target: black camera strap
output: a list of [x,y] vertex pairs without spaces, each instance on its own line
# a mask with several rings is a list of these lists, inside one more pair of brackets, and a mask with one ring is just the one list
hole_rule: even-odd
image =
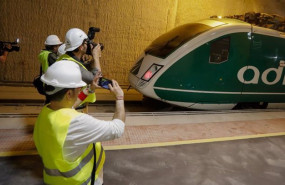
[[94,185],[95,179],[96,165],[96,156],[95,143],[93,143],[93,148],[94,158],[94,162],[92,171],[91,176],[91,185]]

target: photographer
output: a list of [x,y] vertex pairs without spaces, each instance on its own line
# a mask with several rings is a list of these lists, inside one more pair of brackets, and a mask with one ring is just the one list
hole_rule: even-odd
[[62,43],[58,37],[59,36],[54,35],[50,35],[46,38],[45,45],[45,49],[42,50],[38,56],[38,58],[41,64],[40,73],[41,74],[45,73],[47,71],[48,67],[52,65],[56,60],[57,59],[57,55],[58,49]]
[[[90,58],[86,54],[88,46],[88,41],[89,41],[88,37],[85,32],[80,29],[76,28],[72,28],[66,33],[65,42],[65,49],[66,53],[60,56],[57,60],[67,60],[72,61],[78,64],[82,75],[82,79],[88,86],[92,84],[96,75],[101,76],[101,68],[99,59],[101,56],[101,46],[98,44],[95,48],[91,43],[89,46],[91,51],[92,59],[87,62],[86,63],[86,59]],[[75,103],[74,108],[78,107],[80,104],[84,104],[86,102],[94,103],[96,100],[95,92],[94,92],[93,88],[86,87],[81,94],[85,97],[79,96],[77,102]]]
[[62,55],[58,58],[58,60],[62,60],[63,59],[72,61],[76,62],[79,66],[82,74],[82,80],[88,84],[91,84],[93,80],[96,73],[101,71],[101,68],[99,59],[101,56],[101,49],[99,44],[95,47],[91,44],[90,43],[91,50],[91,54],[93,58],[92,60],[87,63],[86,62],[86,58],[89,58],[86,55],[87,50],[88,46],[87,47],[88,41],[88,37],[85,32],[80,29],[76,28],[72,28],[66,33],[65,42],[65,49],[66,53]]

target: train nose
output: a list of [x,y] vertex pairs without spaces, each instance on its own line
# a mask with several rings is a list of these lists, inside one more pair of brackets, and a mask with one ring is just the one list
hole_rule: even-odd
[[164,65],[161,64],[163,60],[163,59],[143,53],[138,59],[137,61],[131,69],[128,78],[131,86],[138,90],[139,91],[147,91],[149,87],[151,89],[156,80],[159,76],[158,72],[162,69]]

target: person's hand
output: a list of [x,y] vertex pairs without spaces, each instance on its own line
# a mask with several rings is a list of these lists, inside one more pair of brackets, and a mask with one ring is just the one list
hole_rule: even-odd
[[120,86],[119,85],[117,81],[113,80],[112,79],[112,84],[108,84],[109,87],[111,92],[113,93],[117,101],[118,100],[124,100],[124,93]]
[[90,87],[89,87],[91,91],[95,91],[96,88],[101,87],[98,85],[100,77],[102,77],[102,75],[101,71],[98,71],[94,77],[94,78],[91,84],[90,83]]
[[97,59],[98,61],[101,56],[101,48],[100,44],[97,44],[95,47],[91,44],[92,55],[95,61]]
[[84,54],[82,57],[83,62],[86,63],[90,63],[88,62],[92,61],[93,57],[87,54]]
[[5,46],[5,48],[9,50],[12,49],[12,45],[9,43],[7,43],[3,46]]

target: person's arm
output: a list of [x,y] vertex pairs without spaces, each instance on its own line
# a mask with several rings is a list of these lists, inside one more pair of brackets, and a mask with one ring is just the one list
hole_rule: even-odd
[[69,126],[67,135],[65,139],[63,151],[64,155],[64,158],[70,161],[74,161],[77,157],[81,155],[82,153],[90,143],[94,143],[99,142],[111,140],[121,137],[123,135],[125,126],[124,122],[118,119],[116,119],[109,121],[100,120],[93,117],[87,114],[81,114],[72,120]]
[[8,53],[8,51],[3,51],[3,55],[0,56],[0,61],[4,63],[6,61]]
[[88,90],[88,88],[86,88],[81,91],[80,92],[77,98],[77,99],[73,105],[72,108],[75,109],[86,99],[89,93]]
[[[66,159],[72,161],[78,157],[87,146],[91,143],[110,140],[121,137],[124,132],[125,124],[124,125],[125,119],[124,94],[123,90],[121,88],[118,83],[114,80],[112,80],[112,84],[113,85],[109,84],[110,91],[112,92],[116,99],[116,108],[114,113],[113,120],[109,121],[99,120],[87,114],[81,114],[71,121],[68,131],[64,146],[64,155]],[[94,82],[96,86],[98,80]]]
[[118,99],[116,101],[116,109],[114,114],[113,119],[119,119],[123,121],[124,123],[126,118],[125,113],[124,100]]
[[6,60],[10,49],[12,49],[12,45],[10,44],[6,44],[5,43],[4,48],[1,48],[1,52],[0,61],[4,63]]
[[82,76],[82,79],[85,83],[90,84],[93,82],[94,78],[94,74],[92,72],[88,71],[85,69],[80,65],[79,65]]
[[73,106],[74,109],[79,106],[82,102],[83,101],[84,101],[86,97],[87,99],[88,94],[91,93],[95,92],[95,89],[99,87],[98,84],[99,78],[101,77],[101,73],[98,72],[93,79],[92,83],[88,87],[84,89],[80,92],[76,101]]
[[91,46],[92,52],[92,56],[94,61],[93,62],[92,64],[91,62],[91,68],[95,69],[99,71],[101,71],[100,59],[101,55],[101,48],[100,44],[96,44],[98,45],[94,48],[93,49],[93,45]]
[[116,101],[116,105],[115,112],[113,118],[114,119],[119,119],[125,122],[125,118],[126,118],[125,114],[124,99],[124,93],[123,91],[117,82],[118,81],[112,80],[112,84],[109,84],[110,91],[112,92],[115,97]]
[[48,56],[48,63],[50,67],[53,63],[55,63],[55,62],[57,59],[57,55],[54,53],[50,53]]

